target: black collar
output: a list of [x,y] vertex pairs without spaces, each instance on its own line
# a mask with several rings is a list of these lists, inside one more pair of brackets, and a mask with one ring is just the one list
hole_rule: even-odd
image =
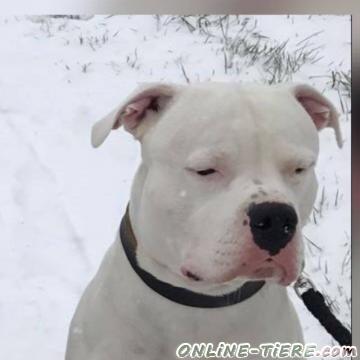
[[197,293],[187,289],[171,285],[158,279],[151,274],[144,270],[138,265],[136,257],[136,248],[137,242],[131,226],[128,207],[126,212],[121,222],[120,229],[120,238],[126,255],[133,269],[144,282],[148,286],[153,290],[164,297],[174,302],[187,306],[203,308],[215,308],[233,305],[241,302],[249,298],[258,292],[264,285],[266,281],[251,281],[247,282],[239,288],[227,294],[215,296]]

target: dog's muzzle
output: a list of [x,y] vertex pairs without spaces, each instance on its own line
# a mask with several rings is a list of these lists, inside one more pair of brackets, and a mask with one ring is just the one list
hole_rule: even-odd
[[120,229],[120,237],[123,248],[131,266],[144,283],[158,294],[172,301],[186,306],[206,308],[216,308],[228,306],[240,303],[250,298],[260,291],[265,284],[265,281],[249,281],[245,283],[237,289],[229,293],[222,295],[210,295],[194,292],[186,288],[178,287],[162,281],[140,267],[137,261],[136,253],[137,245],[137,241],[134,233],[132,227],[129,214],[129,205],[121,222]]

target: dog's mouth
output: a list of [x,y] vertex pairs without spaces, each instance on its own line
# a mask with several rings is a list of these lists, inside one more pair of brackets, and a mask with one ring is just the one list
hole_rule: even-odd
[[253,266],[246,268],[244,268],[240,271],[235,271],[226,275],[226,276],[213,279],[208,279],[198,273],[182,268],[182,276],[192,283],[196,282],[201,283],[225,284],[240,280],[248,280],[250,281],[263,280],[277,283],[284,286],[290,285],[297,277],[297,273],[290,271],[282,264],[275,259],[270,257]]
[[273,267],[265,266],[266,267],[261,267],[255,271],[254,270],[254,275],[255,277],[259,277],[260,279],[264,279],[277,277],[277,269]]
[[228,252],[224,251],[220,256],[208,259],[206,262],[201,259],[197,261],[193,259],[188,260],[181,265],[181,276],[196,287],[203,284],[216,285],[222,285],[241,282],[263,280],[285,286],[289,285],[296,280],[301,269],[301,262],[302,256],[300,244],[301,236],[296,236],[289,244],[278,253],[273,255],[268,252],[253,246],[253,244],[244,245],[241,249],[240,256],[237,251]]
[[251,279],[260,280],[264,280],[273,281],[278,283],[282,285],[288,285],[288,278],[286,269],[282,265],[275,262],[272,258],[268,258],[261,264],[256,268],[255,268],[249,276]]

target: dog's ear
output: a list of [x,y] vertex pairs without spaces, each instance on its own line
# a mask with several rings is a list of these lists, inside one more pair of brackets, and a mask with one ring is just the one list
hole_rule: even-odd
[[179,86],[158,83],[160,84],[148,84],[140,86],[124,103],[117,107],[109,114],[94,124],[92,129],[91,140],[93,147],[99,147],[104,141],[112,129],[118,129],[122,124],[123,128],[133,134],[136,138],[140,139],[146,129],[156,120],[160,117],[168,101],[172,99],[179,89]]
[[312,119],[317,129],[320,130],[326,127],[330,127],[334,129],[337,142],[338,146],[341,148],[343,144],[338,118],[339,116],[333,104],[325,97],[319,92],[312,87],[308,85],[304,84],[299,84],[291,87],[291,91],[297,100],[303,107]]

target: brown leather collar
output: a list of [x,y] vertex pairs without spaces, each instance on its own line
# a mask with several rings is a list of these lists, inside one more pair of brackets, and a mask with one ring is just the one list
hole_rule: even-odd
[[140,267],[137,262],[136,253],[137,242],[131,224],[129,214],[129,205],[122,219],[120,227],[120,237],[124,250],[129,262],[134,270],[147,286],[160,295],[174,302],[191,307],[208,308],[216,308],[228,306],[240,303],[256,294],[264,285],[266,281],[251,281],[247,282],[239,288],[227,294],[215,296],[198,293],[187,289],[171,285],[158,279],[151,274]]

